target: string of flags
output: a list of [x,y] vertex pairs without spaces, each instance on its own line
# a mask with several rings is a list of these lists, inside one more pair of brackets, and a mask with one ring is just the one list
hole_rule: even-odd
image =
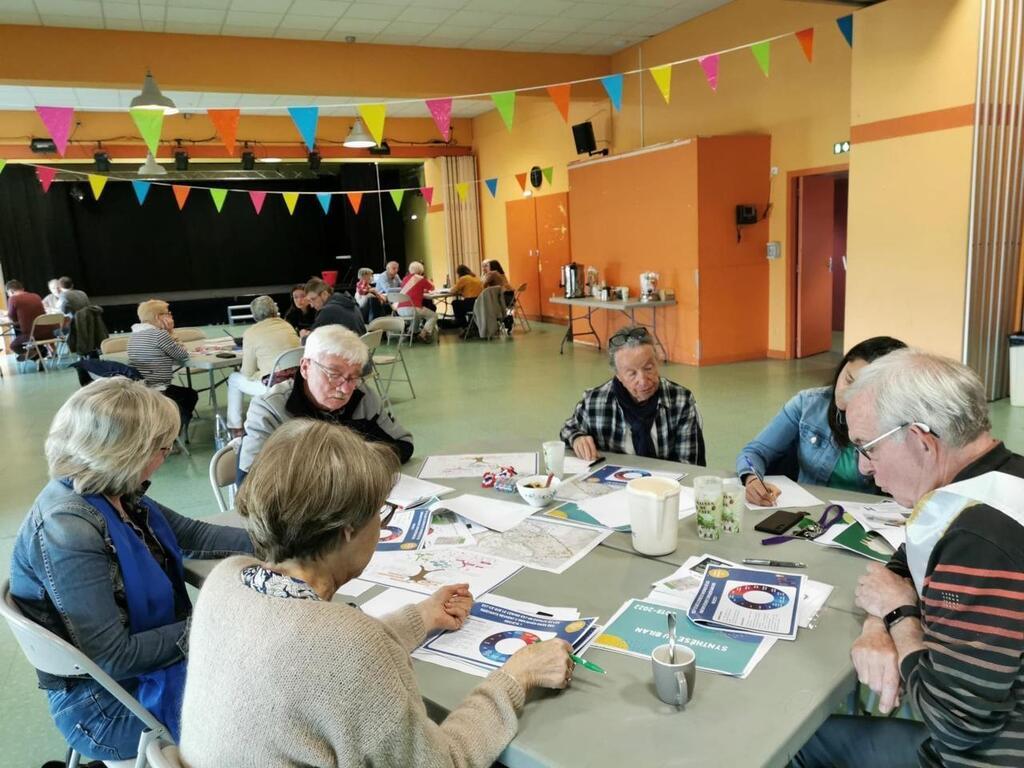
[[[748,49],[765,77],[770,77],[772,44],[787,38],[795,37],[808,63],[813,63],[815,30],[811,27],[720,51],[644,68],[598,77],[585,78],[562,83],[528,87],[487,93],[467,94],[429,99],[403,99],[373,103],[322,105],[326,108],[355,106],[367,129],[378,145],[383,141],[388,105],[424,103],[445,143],[450,141],[453,100],[490,97],[508,131],[512,132],[515,116],[517,93],[545,90],[564,120],[568,124],[572,86],[600,81],[616,112],[621,110],[625,75],[649,73],[667,105],[671,99],[671,80],[674,67],[697,62],[711,90],[717,92],[719,84],[719,64],[722,55]],[[74,119],[74,107],[37,106],[36,111],[55,144],[59,155],[64,156]],[[160,140],[164,115],[162,110],[131,108],[129,113],[150,152],[156,155]],[[205,110],[229,155],[234,153],[241,108],[212,108]],[[298,133],[310,151],[314,149],[320,110],[318,106],[285,106]],[[837,28],[849,46],[853,47],[853,13],[835,20]],[[262,112],[276,107],[258,107]]]

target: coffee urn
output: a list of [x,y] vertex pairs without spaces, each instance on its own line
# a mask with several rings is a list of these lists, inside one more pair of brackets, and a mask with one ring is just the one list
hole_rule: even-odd
[[573,262],[572,263],[561,266],[561,282],[564,289],[565,298],[580,298],[584,296],[585,287],[584,272],[583,266]]

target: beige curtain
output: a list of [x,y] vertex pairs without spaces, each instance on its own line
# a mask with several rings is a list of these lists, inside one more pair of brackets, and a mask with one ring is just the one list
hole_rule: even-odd
[[[442,157],[442,180],[445,198],[446,273],[454,283],[457,265],[464,264],[477,274],[482,259],[479,192],[476,180],[476,156]],[[464,203],[457,193],[456,183],[468,183],[468,191]],[[434,280],[441,280],[443,275],[437,274]]]

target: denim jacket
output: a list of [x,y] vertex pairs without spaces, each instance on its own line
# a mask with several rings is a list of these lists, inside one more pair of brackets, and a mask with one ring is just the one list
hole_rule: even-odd
[[[798,467],[797,481],[803,484],[827,486],[841,452],[832,435],[827,418],[828,410],[832,395],[832,387],[806,389],[793,396],[770,423],[740,453],[735,464],[738,476],[750,474],[745,462],[746,457],[761,474],[785,474],[784,467],[792,467],[795,461]],[[860,476],[863,492],[877,492],[871,478]]]
[[[124,590],[119,565],[102,515],[78,494],[57,480],[51,480],[40,493],[16,535],[11,564],[11,591],[25,615],[75,645],[116,680],[124,680],[178,661],[186,655],[188,609],[179,621],[137,634],[130,633],[125,605],[115,597]],[[168,522],[186,558],[221,558],[240,553],[252,553],[252,543],[243,529],[218,526],[187,518],[153,502]],[[41,688],[64,688],[66,680],[39,672]]]

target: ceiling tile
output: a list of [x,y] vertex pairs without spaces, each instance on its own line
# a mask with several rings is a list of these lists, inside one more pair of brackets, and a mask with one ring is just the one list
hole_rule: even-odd
[[526,14],[516,14],[504,17],[496,26],[506,29],[513,29],[526,31],[535,29],[551,19],[548,17]]
[[168,7],[166,17],[169,29],[172,22],[176,23],[197,24],[210,25],[215,24],[219,25],[224,22],[225,14],[223,10],[192,8]]
[[399,45],[414,45],[423,39],[423,35],[409,35],[389,33],[385,32],[378,35],[374,38],[373,42],[378,44]]
[[267,37],[271,35],[275,28],[273,27],[255,26],[251,26],[243,24],[229,24],[225,23],[222,28],[221,34],[227,36],[254,37]]
[[10,12],[29,13],[36,14],[36,8],[32,0],[0,0],[0,13]]
[[39,16],[35,11],[12,11],[0,10],[0,23],[7,24],[38,25],[42,22]]
[[438,28],[438,24],[426,23],[417,23],[396,21],[389,24],[382,33],[392,35],[416,36],[421,38],[431,33]]
[[218,23],[202,23],[174,22],[168,21],[165,26],[165,31],[169,33],[189,34],[220,35],[222,30],[222,24]]
[[563,16],[573,19],[588,19],[593,20],[604,19],[611,13],[616,10],[619,6],[611,5],[600,3],[577,3],[570,8],[562,12]]
[[344,14],[344,18],[386,20],[392,20],[396,19],[403,9],[392,5],[387,5],[363,3],[356,2],[352,4]]
[[559,41],[566,37],[566,33],[562,31],[550,31],[537,29],[530,31],[522,36],[521,41],[550,45]]
[[581,32],[609,35],[619,35],[623,34],[625,29],[628,25],[628,22],[620,21],[597,20],[584,23],[581,27]]
[[445,24],[438,27],[425,38],[432,45],[441,45],[434,40],[442,38],[461,42],[470,39],[483,31],[484,27],[467,27]]
[[425,5],[432,8],[454,10],[461,9],[466,6],[469,0],[426,0]]
[[106,19],[105,26],[106,29],[122,31],[144,31],[143,22],[138,18],[134,19]]
[[590,46],[606,41],[607,35],[596,33],[577,32],[567,35],[564,39],[566,44],[574,48]]
[[351,3],[345,2],[339,2],[336,0],[294,0],[289,10],[289,14],[293,13],[297,14],[340,17],[349,7]]
[[229,7],[231,0],[167,0],[167,7],[193,8],[219,10],[224,11]]
[[143,20],[158,21],[162,22],[165,17],[167,9],[164,6],[143,4],[140,8],[141,15]]
[[440,23],[452,16],[452,10],[426,7],[420,7],[413,5],[407,8],[397,17],[399,21],[409,22]]
[[277,27],[282,18],[280,14],[249,12],[230,10],[224,23],[233,27],[242,26],[254,28],[273,29]]
[[454,15],[450,20],[450,23],[462,26],[469,26],[486,27],[497,23],[505,14],[494,11],[470,10],[463,10]]
[[337,21],[337,17],[327,17],[315,15],[302,15],[293,13],[289,13],[282,19],[280,29],[321,30],[325,33],[333,28]]
[[329,33],[328,39],[344,40],[345,36],[349,35],[362,36],[374,35],[382,31],[388,26],[389,22],[385,20],[347,19],[347,17],[342,17]]
[[158,20],[151,20],[143,18],[143,30],[149,32],[162,32],[164,27],[164,23],[162,18]]
[[290,4],[289,0],[232,0],[229,10],[238,11],[272,13],[283,15],[288,8]]
[[73,16],[57,14],[43,14],[43,25],[51,27],[61,27],[91,29],[103,29],[103,20],[98,15],[94,16]]
[[120,19],[135,20],[140,20],[139,8],[138,4],[129,4],[105,2],[103,5],[103,16],[107,21]]
[[101,6],[98,0],[36,0],[36,6],[40,15],[45,16],[56,14],[66,16],[90,16],[101,17]]
[[75,88],[74,91],[76,95],[77,99],[76,103],[81,106],[116,108],[120,105],[118,91],[111,89]]
[[606,18],[610,20],[619,20],[636,22],[648,20],[658,14],[658,8],[629,5],[623,5],[610,13]]
[[507,43],[519,38],[523,35],[521,30],[510,30],[497,28],[486,29],[479,34],[473,39],[476,41],[486,41],[493,42],[495,41]]

